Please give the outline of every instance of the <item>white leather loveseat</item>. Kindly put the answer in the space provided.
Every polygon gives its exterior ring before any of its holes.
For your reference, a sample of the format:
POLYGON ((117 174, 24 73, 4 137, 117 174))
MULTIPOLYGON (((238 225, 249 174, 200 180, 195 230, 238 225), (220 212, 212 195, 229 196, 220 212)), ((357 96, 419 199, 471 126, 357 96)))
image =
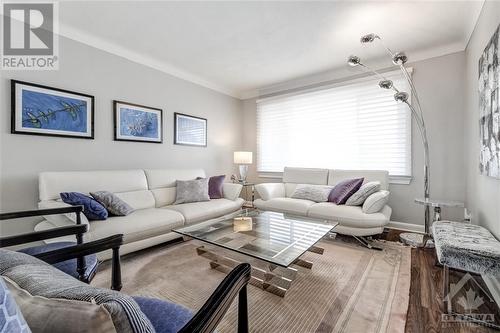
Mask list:
MULTIPOLYGON (((145 170, 132 170, 61 172, 44 172, 39 174, 39 208, 50 208, 68 206, 60 200, 60 193, 73 191, 87 194, 90 192, 103 190, 113 192, 136 210, 127 216, 112 216, 105 220, 99 221, 88 221, 82 213, 83 223, 89 223, 89 231, 85 236, 85 240, 94 240, 120 233, 124 235, 124 244, 121 249, 121 254, 125 254, 165 242, 180 237, 172 229, 226 215, 241 209, 244 200, 239 197, 242 186, 238 184, 224 183, 223 190, 224 198, 201 202, 173 205, 176 197, 176 180, 188 180, 206 176, 202 169, 169 169, 145 170)), ((75 223, 76 216, 68 214, 68 216, 46 216, 44 221, 38 223, 34 230, 41 230, 75 223)), ((110 257, 110 253, 103 253, 99 259, 105 259, 110 257)))
POLYGON ((283 175, 283 183, 265 183, 256 185, 255 188, 261 198, 254 201, 255 206, 260 209, 331 220, 340 224, 333 230, 338 233, 353 236, 369 236, 382 233, 385 225, 389 224, 392 210, 387 204, 378 213, 365 214, 360 206, 354 206, 338 205, 328 202, 317 203, 309 200, 291 198, 297 184, 324 185, 335 185, 341 181, 348 179, 365 177, 363 182, 380 181, 382 190, 388 190, 388 171, 347 170, 303 168, 293 168, 285 167, 283 175))

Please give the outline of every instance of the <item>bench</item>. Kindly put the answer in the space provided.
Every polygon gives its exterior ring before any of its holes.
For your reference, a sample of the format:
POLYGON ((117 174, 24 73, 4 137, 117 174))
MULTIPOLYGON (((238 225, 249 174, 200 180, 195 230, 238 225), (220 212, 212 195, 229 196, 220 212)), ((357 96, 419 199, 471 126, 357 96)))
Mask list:
POLYGON ((483 227, 467 223, 447 221, 436 221, 432 227, 432 232, 438 261, 443 267, 443 292, 444 310, 451 314, 451 300, 449 296, 449 268, 470 273, 481 275, 500 277, 500 243, 488 230, 483 227))

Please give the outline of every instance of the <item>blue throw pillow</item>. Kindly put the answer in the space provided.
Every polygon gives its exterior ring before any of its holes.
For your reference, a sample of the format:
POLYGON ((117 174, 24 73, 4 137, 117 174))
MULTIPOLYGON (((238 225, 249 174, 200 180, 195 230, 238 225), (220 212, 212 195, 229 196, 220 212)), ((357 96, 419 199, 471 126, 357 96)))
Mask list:
POLYGON ((90 220, 105 220, 108 216, 108 212, 104 206, 97 201, 90 197, 84 194, 76 192, 64 192, 59 194, 63 202, 75 206, 82 205, 84 208, 83 214, 90 220))
POLYGON ((31 332, 29 328, 12 295, 0 276, 0 333, 4 333, 21 332, 26 333, 31 332))

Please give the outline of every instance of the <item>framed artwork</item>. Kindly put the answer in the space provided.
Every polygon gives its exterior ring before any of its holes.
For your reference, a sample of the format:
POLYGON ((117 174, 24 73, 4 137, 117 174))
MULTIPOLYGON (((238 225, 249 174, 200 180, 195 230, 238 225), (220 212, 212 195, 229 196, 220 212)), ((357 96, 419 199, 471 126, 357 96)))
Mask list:
POLYGON ((115 100, 113 103, 114 111, 114 140, 119 141, 147 142, 154 143, 163 143, 163 120, 162 109, 154 108, 115 100))
POLYGON ((94 139, 94 97, 86 94, 25 82, 15 80, 11 80, 11 133, 18 134, 39 135, 90 139, 94 139))
POLYGON ((206 147, 207 145, 207 119, 188 115, 179 113, 174 113, 174 144, 183 145, 206 147))
POLYGON ((479 101, 480 123, 480 172, 485 175, 500 179, 500 62, 500 52, 499 48, 500 42, 500 25, 499 25, 487 45, 479 61, 479 101))

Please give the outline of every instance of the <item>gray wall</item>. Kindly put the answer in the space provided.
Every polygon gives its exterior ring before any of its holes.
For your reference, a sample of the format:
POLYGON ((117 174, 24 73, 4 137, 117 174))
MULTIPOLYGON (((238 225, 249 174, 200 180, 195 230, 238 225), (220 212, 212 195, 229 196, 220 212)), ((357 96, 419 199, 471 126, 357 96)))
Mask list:
MULTIPOLYGON (((464 69, 465 59, 464 52, 461 52, 409 64, 414 70, 413 78, 424 110, 430 145, 431 171, 431 191, 432 197, 465 201, 465 169, 463 163, 463 111, 464 69)), ((412 136, 412 158, 413 180, 410 185, 390 185, 391 195, 389 203, 393 209, 392 221, 423 225, 423 207, 414 204, 414 198, 423 196, 423 150, 417 127, 413 123, 412 136)), ((245 128, 244 135, 244 148, 256 152, 256 99, 249 99, 244 101, 243 108, 245 128)), ((459 219, 463 217, 463 210, 457 209, 444 209, 443 213, 444 217, 452 219, 459 219)), ((278 179, 260 178, 257 174, 254 163, 249 174, 252 180, 260 182, 281 181, 278 179)), ((334 168, 336 166, 321 166, 334 168)))
MULTIPOLYGON (((60 69, 56 71, 2 71, 0 103, 1 109, 1 192, 0 207, 2 211, 34 208, 38 199, 37 176, 40 171, 90 170, 105 169, 194 167, 206 169, 207 175, 235 173, 232 158, 233 151, 241 148, 241 101, 116 56, 75 41, 60 37, 60 69), (10 96, 9 79, 17 79, 95 95, 95 140, 74 139, 10 134, 10 96), (164 110, 164 144, 122 142, 113 141, 113 120, 112 103, 114 99, 160 108, 164 110), (173 112, 180 112, 208 118, 208 148, 173 145, 173 112)), ((12 227, 16 230, 31 228, 28 224, 23 225, 11 223, 2 227, 2 233, 8 233, 12 227)))
POLYGON ((485 226, 490 230, 498 237, 500 237, 500 180, 485 176, 479 174, 479 154, 480 150, 479 139, 479 118, 478 85, 478 62, 484 50, 492 35, 500 23, 500 2, 491 1, 487 1, 484 6, 472 36, 466 49, 466 79, 465 102, 465 130, 464 134, 465 152, 465 163, 467 167, 467 204, 472 210, 474 221, 485 226))

